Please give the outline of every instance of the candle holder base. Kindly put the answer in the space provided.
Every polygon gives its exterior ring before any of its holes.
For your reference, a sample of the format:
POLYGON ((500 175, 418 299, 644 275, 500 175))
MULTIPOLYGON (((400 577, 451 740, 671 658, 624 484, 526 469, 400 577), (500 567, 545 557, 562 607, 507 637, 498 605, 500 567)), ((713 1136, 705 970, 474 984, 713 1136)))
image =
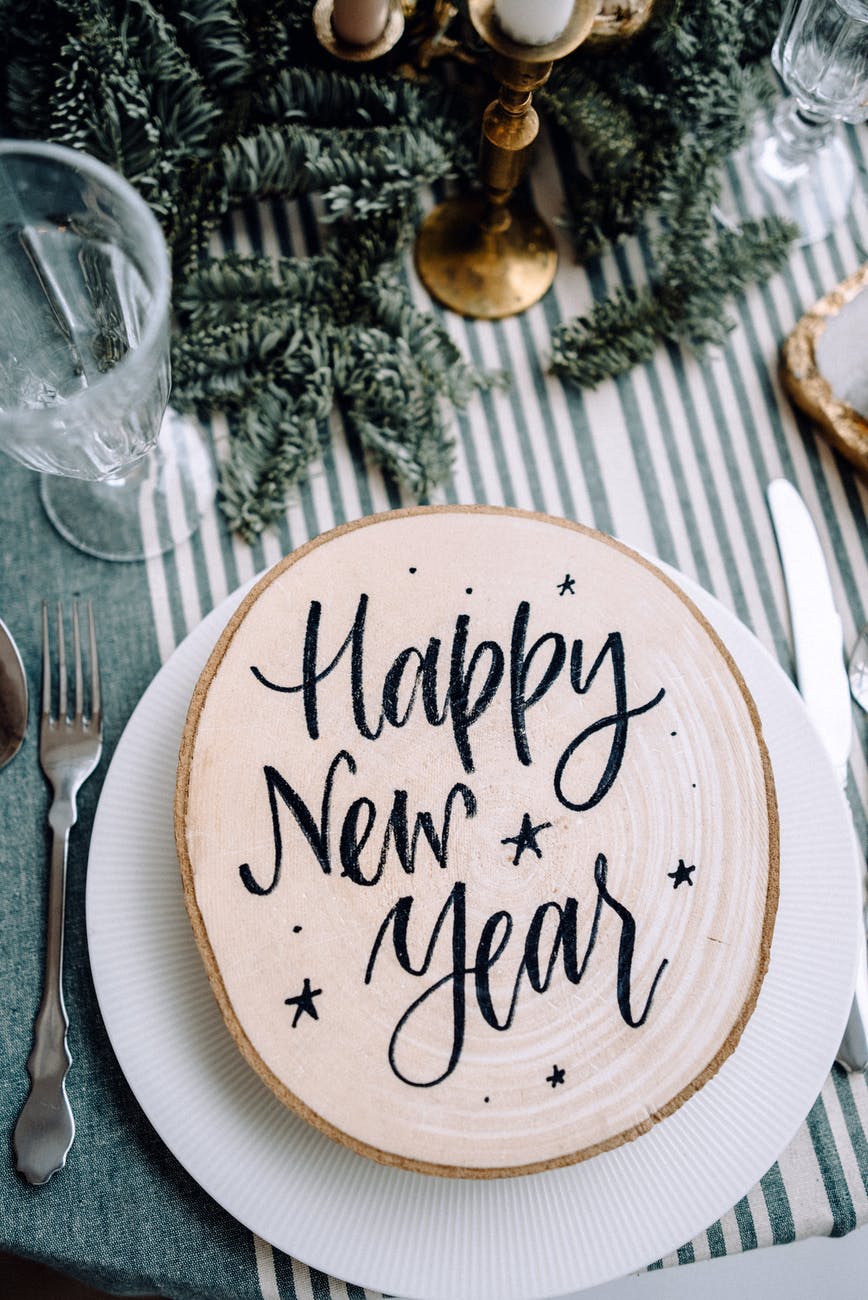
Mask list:
POLYGON ((557 253, 553 233, 532 208, 517 205, 503 213, 504 227, 493 229, 485 223, 489 208, 485 199, 479 196, 457 196, 436 206, 421 224, 415 248, 415 263, 420 279, 433 297, 446 308, 473 319, 500 319, 522 313, 541 299, 553 283, 557 265, 557 253))
POLYGON ((354 45, 340 38, 335 31, 332 23, 334 0, 316 0, 313 12, 313 23, 317 39, 322 47, 335 58, 351 62, 368 62, 381 58, 396 46, 404 31, 404 17, 402 7, 398 0, 392 0, 385 28, 380 36, 368 45, 354 45))

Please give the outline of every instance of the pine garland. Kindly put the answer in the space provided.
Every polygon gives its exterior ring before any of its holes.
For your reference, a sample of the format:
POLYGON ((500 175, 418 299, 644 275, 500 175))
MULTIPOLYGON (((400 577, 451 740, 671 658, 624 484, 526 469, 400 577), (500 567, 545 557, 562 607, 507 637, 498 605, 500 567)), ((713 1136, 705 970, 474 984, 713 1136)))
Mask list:
MULTIPOLYGON (((231 525, 249 539, 284 511, 287 489, 322 452, 334 404, 367 452, 420 497, 448 475, 452 452, 447 412, 499 378, 481 375, 464 362, 440 325, 412 303, 398 260, 416 226, 419 189, 451 177, 473 183, 482 97, 458 93, 435 60, 424 80, 333 71, 312 35, 309 0, 262 5, 259 0, 0 0, 0 21, 7 36, 0 91, 5 133, 53 139, 92 152, 128 176, 157 212, 171 246, 175 277, 174 403, 191 409, 227 411, 232 438, 222 473, 222 504, 231 525), (326 247, 307 258, 209 257, 208 240, 215 228, 241 203, 316 195, 333 231, 326 247)), ((781 264, 791 233, 777 222, 720 232, 712 218, 716 166, 744 136, 752 112, 771 92, 766 64, 781 0, 659 0, 650 26, 627 45, 582 50, 561 65, 537 97, 564 149, 582 149, 593 175, 569 188, 567 223, 583 259, 655 221, 651 244, 654 272, 647 286, 615 295, 554 333, 553 368, 571 381, 587 386, 651 356, 660 335, 700 348, 726 336, 726 298, 781 264)), ((418 0, 417 15, 432 14, 435 0, 418 0)))

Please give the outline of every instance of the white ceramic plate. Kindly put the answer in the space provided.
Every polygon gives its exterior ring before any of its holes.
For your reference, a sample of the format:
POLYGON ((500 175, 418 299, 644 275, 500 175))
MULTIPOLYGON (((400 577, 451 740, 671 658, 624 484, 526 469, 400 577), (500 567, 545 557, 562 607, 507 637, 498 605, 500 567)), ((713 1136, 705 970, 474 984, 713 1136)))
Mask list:
POLYGON ((184 908, 172 831, 176 759, 189 700, 201 669, 243 591, 228 598, 188 637, 150 685, 122 735, 105 781, 92 836, 87 889, 88 937, 97 995, 115 1053, 145 1113, 177 1159, 218 1203, 268 1242, 327 1273, 368 1287, 423 1300, 537 1300, 606 1281, 643 1265, 682 1244, 723 1214, 764 1174, 793 1135, 819 1093, 841 1038, 851 999, 859 937, 859 888, 845 802, 796 691, 752 635, 713 598, 674 574, 710 619, 734 656, 758 705, 775 774, 781 819, 781 895, 769 969, 757 1007, 733 1055, 695 1097, 641 1138, 575 1166, 510 1180, 449 1181, 376 1164, 327 1139, 284 1107, 246 1064, 232 1041, 211 992, 184 908))

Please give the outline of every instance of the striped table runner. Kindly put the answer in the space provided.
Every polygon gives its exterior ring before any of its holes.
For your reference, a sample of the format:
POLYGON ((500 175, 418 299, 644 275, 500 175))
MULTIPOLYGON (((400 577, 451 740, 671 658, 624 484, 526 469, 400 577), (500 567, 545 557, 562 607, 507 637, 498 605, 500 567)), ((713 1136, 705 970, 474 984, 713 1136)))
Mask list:
MULTIPOLYGON (((735 328, 725 348, 699 359, 670 344, 659 346, 652 362, 586 393, 564 385, 546 373, 551 330, 618 287, 640 285, 652 270, 647 237, 634 238, 585 267, 575 265, 565 240, 556 284, 544 301, 521 317, 492 325, 441 316, 460 351, 478 367, 510 372, 512 387, 479 395, 456 423, 455 471, 433 500, 515 506, 562 515, 609 532, 693 577, 745 622, 788 673, 793 665, 784 588, 764 494, 767 481, 781 475, 796 483, 819 527, 849 645, 867 618, 866 487, 795 412, 780 388, 775 366, 779 344, 806 308, 866 259, 868 211, 861 202, 827 242, 793 254, 786 271, 732 304, 735 328)), ((4 1170, 0 1177, 2 1246, 41 1258, 104 1286, 215 1300, 355 1300, 373 1294, 294 1262, 228 1219, 173 1162, 140 1114, 103 1039, 89 977, 82 925, 70 926, 68 991, 76 1067, 69 1080, 79 1117, 79 1135, 67 1170, 46 1189, 26 1189, 4 1170)), ((96 599, 105 649, 126 667, 108 675, 109 750, 147 681, 186 635, 228 593, 311 536, 363 515, 412 502, 364 456, 333 413, 331 446, 289 498, 283 521, 250 547, 229 534, 216 507, 195 536, 165 556, 137 566, 106 565, 69 551, 38 514, 30 476, 11 465, 0 480, 0 614, 14 628, 33 674, 38 666, 34 597, 75 590, 96 599)), ((865 1079, 835 1068, 800 1131, 769 1172, 728 1214, 655 1268, 820 1234, 841 1235, 868 1221, 868 1090, 865 1079)), ((0 909, 0 976, 28 990, 38 988, 38 956, 12 946, 11 927, 39 926, 43 844, 32 834, 7 869, 7 904, 0 909)), ((318 223, 315 205, 304 203, 239 212, 220 234, 224 248, 302 255, 316 251, 318 223)), ((20 841, 22 825, 38 826, 44 799, 32 752, 4 772, 0 842, 20 841)), ((0 1032, 0 1056, 14 1085, 0 1109, 10 1131, 24 1091, 21 1073, 36 994, 29 992, 0 1032)), ((551 219, 561 210, 561 183, 556 157, 543 149, 532 179, 537 206, 551 219)), ((853 752, 849 793, 862 843, 868 814, 865 724, 853 752)), ((83 849, 71 879, 70 915, 83 912, 83 849)), ((849 128, 847 139, 865 177, 868 131, 849 128)), ((215 417, 211 430, 218 457, 230 438, 226 421, 215 417)), ((83 821, 91 817, 98 786, 84 796, 83 821)), ((431 305, 408 268, 417 304, 431 305)))

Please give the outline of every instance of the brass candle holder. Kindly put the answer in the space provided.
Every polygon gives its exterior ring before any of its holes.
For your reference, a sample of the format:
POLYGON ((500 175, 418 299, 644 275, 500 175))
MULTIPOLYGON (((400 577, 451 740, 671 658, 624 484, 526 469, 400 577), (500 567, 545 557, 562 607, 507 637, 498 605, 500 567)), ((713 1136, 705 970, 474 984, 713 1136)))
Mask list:
POLYGON ((335 58, 351 62, 368 62, 381 58, 395 47, 403 34, 405 22, 403 8, 400 0, 390 0, 387 20, 383 32, 375 41, 365 45, 356 45, 342 39, 334 29, 333 22, 334 0, 316 0, 313 11, 313 21, 316 37, 322 47, 335 58))
POLYGON ((554 62, 573 52, 591 33, 597 10, 597 0, 577 0, 564 33, 546 45, 534 46, 519 44, 505 35, 494 14, 494 0, 469 0, 468 11, 473 27, 493 53, 493 69, 500 84, 499 97, 488 106, 483 117, 480 148, 480 171, 484 187, 483 196, 454 196, 434 208, 421 224, 414 253, 418 274, 431 295, 447 308, 474 319, 498 319, 522 312, 542 298, 553 282, 558 262, 553 233, 531 207, 510 202, 523 175, 540 126, 532 102, 533 91, 546 82, 554 62))

